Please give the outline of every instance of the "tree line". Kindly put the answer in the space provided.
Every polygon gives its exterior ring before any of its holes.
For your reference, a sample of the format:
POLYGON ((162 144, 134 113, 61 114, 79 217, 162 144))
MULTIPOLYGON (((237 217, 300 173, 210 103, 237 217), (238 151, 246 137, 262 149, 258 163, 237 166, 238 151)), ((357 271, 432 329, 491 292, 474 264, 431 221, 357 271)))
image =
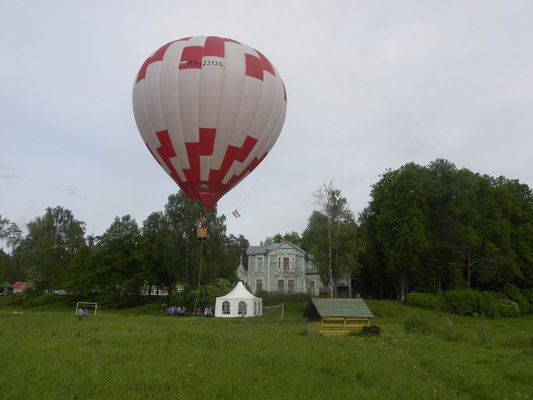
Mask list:
POLYGON ((358 259, 363 266, 361 278, 368 291, 380 297, 398 297, 403 301, 409 291, 434 292, 464 288, 482 290, 502 291, 509 285, 524 289, 533 287, 533 195, 531 189, 518 181, 500 177, 496 178, 472 172, 467 169, 457 169, 455 165, 445 160, 437 160, 424 167, 411 162, 396 170, 388 170, 372 188, 370 203, 359 216, 359 228, 366 247, 358 259))
POLYGON ((387 170, 372 187, 370 202, 356 220, 342 192, 330 182, 324 183, 315 194, 317 208, 310 217, 306 228, 301 236, 295 232, 267 237, 266 242, 292 241, 311 254, 320 268, 323 281, 329 286, 335 279, 347 275, 351 277, 354 290, 366 296, 377 298, 397 298, 404 301, 409 292, 441 293, 447 291, 467 289, 505 293, 514 293, 518 290, 533 289, 533 194, 530 188, 516 180, 479 174, 465 168, 459 169, 447 160, 438 159, 425 166, 410 162, 395 170, 387 170))
MULTIPOLYGON (((316 206, 303 233, 289 232, 268 237, 261 245, 288 240, 309 253, 320 271, 323 281, 333 295, 335 279, 350 278, 355 291, 376 298, 397 298, 404 301, 409 291, 435 293, 460 289, 503 292, 512 288, 521 290, 533 288, 533 195, 531 189, 518 181, 501 177, 496 178, 457 168, 448 161, 438 159, 426 166, 409 163, 395 170, 387 170, 372 187, 370 203, 356 218, 341 190, 335 187, 332 181, 324 183, 314 194, 316 206)), ((196 238, 195 222, 204 214, 200 204, 179 193, 170 196, 164 210, 150 214, 140 227, 129 215, 116 218, 108 229, 99 237, 85 236, 85 223, 75 219, 71 212, 61 207, 51 208, 28 224, 26 236, 14 223, 0 217, 0 234, 11 251, 0 253, 0 276, 10 281, 31 280, 36 290, 63 289, 84 296, 100 296, 111 304, 123 304, 134 299, 145 287, 172 288, 178 282, 185 287, 213 284, 218 277, 234 283, 237 263, 249 244, 245 237, 226 234, 225 216, 217 216, 216 209, 208 215, 209 239, 202 242, 196 238)))
POLYGON ((35 292, 64 290, 81 299, 95 299, 106 304, 120 307, 139 303, 142 291, 151 293, 153 289, 173 289, 178 282, 184 289, 215 282, 220 278, 236 282, 236 261, 248 246, 248 241, 242 236, 226 235, 225 216, 216 216, 216 209, 206 217, 209 228, 209 239, 202 241, 196 238, 196 221, 205 216, 200 203, 189 199, 180 192, 170 196, 164 210, 150 214, 140 227, 130 215, 115 218, 108 229, 99 237, 85 236, 85 223, 74 218, 72 212, 59 206, 46 209, 44 216, 33 219, 27 226, 28 234, 24 236, 19 228, 16 235, 11 235, 13 223, 2 218, 2 236, 12 251, 1 253, 0 272, 4 279, 11 281, 30 281, 35 292))

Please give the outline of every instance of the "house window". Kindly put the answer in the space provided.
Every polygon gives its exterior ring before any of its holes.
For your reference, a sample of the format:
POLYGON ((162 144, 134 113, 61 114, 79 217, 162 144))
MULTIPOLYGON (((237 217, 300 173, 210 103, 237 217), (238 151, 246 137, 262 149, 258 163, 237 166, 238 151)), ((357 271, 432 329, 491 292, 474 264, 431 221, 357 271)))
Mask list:
POLYGON ((257 257, 256 260, 256 271, 261 272, 263 268, 263 257, 257 257))
POLYGON ((283 279, 279 280, 278 281, 278 292, 284 292, 285 288, 284 281, 283 279))
POLYGON ((245 301, 240 301, 238 305, 238 314, 244 316, 247 314, 247 306, 245 301))
POLYGON ((256 282, 256 292, 262 290, 262 279, 257 279, 256 282))
POLYGON ((288 281, 288 293, 294 293, 294 280, 290 279, 288 281))
POLYGON ((307 264, 307 266, 306 270, 309 272, 316 272, 318 271, 317 266, 312 263, 313 262, 309 260, 307 264))
POLYGON ((286 258, 283 258, 283 269, 284 271, 288 271, 289 269, 290 263, 290 259, 288 257, 284 257, 286 258))
POLYGON ((313 294, 317 293, 315 291, 315 282, 313 279, 312 281, 308 281, 308 290, 309 294, 313 294))
POLYGON ((222 314, 230 315, 230 305, 229 301, 224 301, 222 305, 222 314))

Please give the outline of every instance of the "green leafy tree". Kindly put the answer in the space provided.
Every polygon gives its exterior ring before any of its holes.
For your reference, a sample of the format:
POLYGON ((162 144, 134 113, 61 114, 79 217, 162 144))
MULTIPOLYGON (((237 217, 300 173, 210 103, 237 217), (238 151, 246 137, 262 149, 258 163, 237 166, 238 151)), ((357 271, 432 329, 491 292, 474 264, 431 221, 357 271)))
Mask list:
POLYGON ((47 208, 44 215, 33 220, 27 225, 28 233, 17 245, 17 250, 14 254, 18 268, 24 270, 27 278, 32 281, 36 290, 49 289, 62 289, 63 282, 67 268, 75 253, 84 243, 85 223, 76 219, 70 210, 58 206, 54 208, 47 208))
POLYGON ((503 177, 490 179, 494 199, 499 217, 494 228, 498 234, 497 239, 499 252, 505 260, 499 263, 494 281, 500 286, 508 287, 513 282, 522 287, 533 287, 533 191, 526 185, 521 183, 517 180, 510 180, 503 177))
POLYGON ((0 240, 5 240, 6 245, 11 249, 11 255, 7 254, 3 249, 0 249, 0 280, 16 281, 24 276, 16 271, 13 257, 13 253, 20 242, 22 238, 22 232, 16 223, 12 222, 0 216, 0 240))
POLYGON ((200 284, 208 284, 219 278, 224 278, 232 281, 236 281, 236 269, 238 265, 240 254, 235 251, 234 244, 238 245, 241 251, 247 247, 247 240, 243 237, 239 237, 238 243, 232 243, 226 235, 226 219, 224 215, 218 216, 216 207, 207 216, 200 202, 187 198, 182 191, 170 196, 165 207, 164 216, 168 224, 169 240, 171 247, 168 252, 168 262, 172 265, 168 268, 174 271, 176 280, 188 287, 196 287, 200 284), (208 228, 208 237, 203 240, 197 238, 197 222, 204 220, 208 228))
POLYGON ((6 280, 6 274, 7 276, 6 270, 6 266, 9 264, 10 260, 8 256, 3 250, 4 249, 0 249, 0 281, 2 281, 6 280))
POLYGON ((125 304, 126 297, 138 295, 144 283, 143 278, 143 272, 140 267, 141 263, 139 254, 140 230, 135 220, 129 214, 122 217, 116 217, 113 222, 100 238, 97 245, 98 279, 99 279, 98 286, 109 296, 106 300, 114 305, 120 306, 125 304))
POLYGON ((389 171, 383 175, 380 181, 373 186, 369 213, 375 216, 374 222, 376 226, 376 239, 386 261, 387 273, 396 276, 398 297, 403 301, 407 293, 409 277, 415 275, 419 270, 423 256, 429 245, 427 230, 427 202, 424 194, 423 187, 426 177, 423 168, 413 163, 409 163, 395 171, 389 171))
POLYGON ((352 277, 358 274, 359 270, 358 257, 361 247, 357 232, 357 227, 353 213, 349 210, 347 201, 340 190, 335 188, 331 182, 322 185, 314 195, 320 211, 314 211, 309 219, 307 227, 302 236, 302 247, 312 255, 314 262, 318 265, 324 281, 329 285, 332 296, 337 295, 334 291, 334 284, 336 280, 347 276, 352 277))
POLYGON ((141 264, 141 269, 143 272, 143 278, 148 286, 169 290, 176 284, 176 272, 172 267, 168 254, 171 250, 172 239, 169 225, 167 220, 162 212, 154 212, 144 221, 140 240, 141 264))
POLYGON ((226 249, 229 254, 230 260, 236 260, 242 258, 242 262, 246 270, 248 267, 248 259, 246 255, 247 250, 249 246, 249 242, 242 234, 238 236, 233 236, 235 235, 231 234, 227 237, 226 244, 226 249))
POLYGON ((6 238, 8 234, 7 233, 7 228, 10 222, 8 219, 4 218, 0 215, 0 240, 2 240, 6 238))
POLYGON ((286 232, 286 233, 282 235, 283 234, 278 233, 270 237, 265 238, 264 244, 265 246, 269 245, 273 243, 281 243, 285 241, 289 242, 297 246, 301 247, 302 243, 302 239, 299 233, 295 232, 296 231, 292 231, 290 232, 286 232))
POLYGON ((445 160, 436 160, 426 167, 429 177, 424 189, 428 205, 427 225, 430 247, 426 256, 425 263, 432 265, 427 274, 432 274, 433 279, 429 278, 414 289, 419 290, 431 288, 439 291, 445 288, 455 288, 464 286, 463 271, 468 268, 473 269, 480 260, 476 258, 468 261, 469 254, 479 255, 480 241, 476 226, 479 222, 479 216, 475 202, 476 185, 479 177, 475 174, 465 169, 459 170, 451 163, 445 160))
POLYGON ((14 252, 17 246, 18 246, 22 239, 22 231, 15 222, 10 222, 6 230, 6 237, 5 235, 7 247, 10 247, 12 252, 14 252))
POLYGON ((359 257, 359 261, 361 266, 360 289, 361 292, 378 298, 392 298, 396 296, 396 289, 395 291, 396 279, 385 271, 386 267, 386 262, 384 254, 380 246, 377 237, 376 215, 370 207, 366 207, 359 215, 359 230, 360 238, 363 244, 359 257))
POLYGON ((329 247, 327 231, 328 233, 328 220, 327 216, 318 211, 314 210, 308 220, 307 226, 302 235, 303 247, 313 257, 313 261, 320 269, 322 276, 329 276, 329 247))
POLYGON ((82 245, 73 258, 68 267, 65 282, 65 287, 74 297, 78 301, 97 301, 105 289, 105 284, 108 280, 107 273, 107 268, 102 268, 98 255, 95 251, 95 248, 89 245, 82 245))
MULTIPOLYGON (((177 280, 186 286, 198 284, 198 278, 200 274, 200 257, 202 253, 204 243, 197 238, 197 222, 204 219, 209 227, 209 239, 204 242, 208 242, 216 229, 210 229, 214 226, 216 219, 216 207, 210 214, 206 216, 202 204, 195 200, 189 199, 181 190, 177 193, 169 196, 164 213, 169 225, 172 251, 170 255, 170 261, 175 272, 177 280)), ((201 275, 200 279, 205 278, 205 268, 201 275)))
POLYGON ((531 281, 533 233, 533 202, 530 188, 517 181, 477 174, 465 169, 458 170, 453 164, 445 160, 437 160, 424 167, 411 163, 393 171, 387 171, 373 187, 370 204, 360 215, 359 220, 365 241, 365 250, 361 257, 365 266, 365 278, 378 292, 386 293, 387 289, 382 286, 393 280, 399 298, 403 299, 409 287, 419 291, 436 291, 460 288, 471 288, 499 291, 510 284, 526 288, 531 281))

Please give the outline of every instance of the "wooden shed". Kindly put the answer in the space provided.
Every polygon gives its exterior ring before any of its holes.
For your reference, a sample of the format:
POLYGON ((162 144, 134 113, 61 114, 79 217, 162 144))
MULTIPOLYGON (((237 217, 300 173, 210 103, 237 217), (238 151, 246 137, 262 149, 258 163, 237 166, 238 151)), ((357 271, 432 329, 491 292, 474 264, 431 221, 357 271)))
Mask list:
POLYGON ((361 298, 351 299, 337 299, 311 298, 304 314, 307 330, 310 335, 338 336, 347 334, 351 332, 362 330, 362 328, 370 325, 370 320, 373 316, 365 301, 361 298))

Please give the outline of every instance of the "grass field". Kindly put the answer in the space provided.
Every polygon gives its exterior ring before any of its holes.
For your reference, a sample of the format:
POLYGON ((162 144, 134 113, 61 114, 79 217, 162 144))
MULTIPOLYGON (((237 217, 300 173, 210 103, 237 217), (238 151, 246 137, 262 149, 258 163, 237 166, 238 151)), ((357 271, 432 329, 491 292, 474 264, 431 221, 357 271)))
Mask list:
POLYGON ((376 317, 372 322, 383 330, 379 337, 352 336, 337 338, 312 337, 307 335, 302 319, 305 303, 288 304, 283 322, 273 315, 255 319, 177 318, 163 316, 156 305, 125 311, 102 311, 78 322, 72 310, 16 309, 0 305, 0 399, 323 399, 533 399, 533 316, 508 319, 485 320, 421 311, 391 301, 368 301, 376 317))

